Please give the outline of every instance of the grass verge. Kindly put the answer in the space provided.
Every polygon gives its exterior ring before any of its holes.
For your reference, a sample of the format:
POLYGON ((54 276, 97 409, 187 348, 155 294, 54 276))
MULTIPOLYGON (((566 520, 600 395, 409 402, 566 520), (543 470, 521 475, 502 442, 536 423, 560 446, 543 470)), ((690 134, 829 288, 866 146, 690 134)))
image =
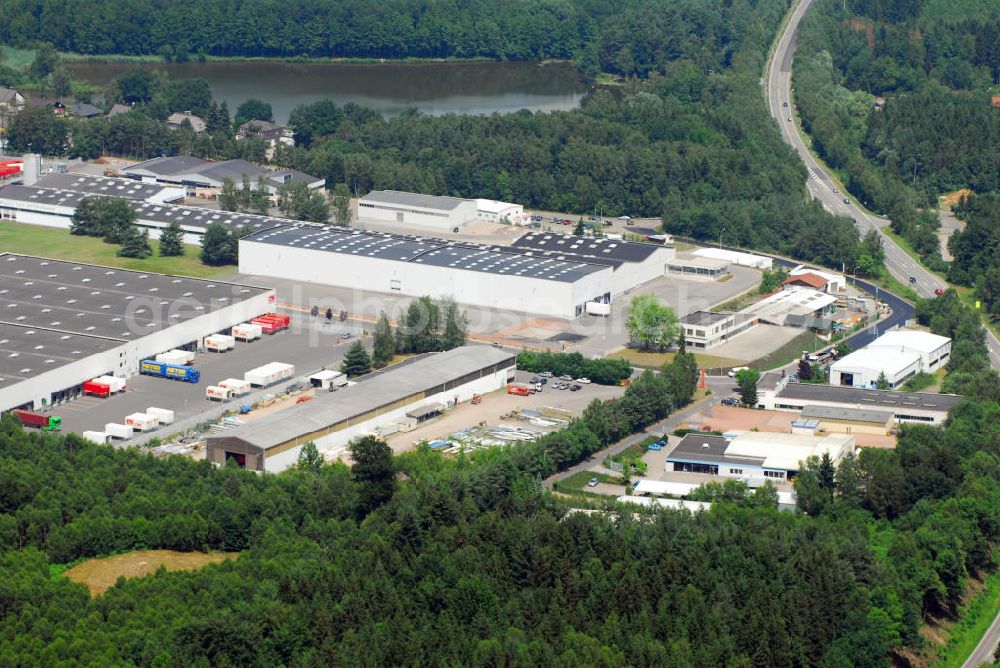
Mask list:
MULTIPOLYGON (((647 352, 626 348, 613 353, 608 356, 628 360, 634 367, 645 368, 659 368, 673 360, 677 353, 671 352, 660 353, 652 352, 647 352)), ((737 360, 698 353, 694 353, 700 368, 714 368, 738 366, 743 364, 743 360, 737 360)))
POLYGON ((580 471, 564 479, 557 481, 553 484, 553 490, 570 494, 584 495, 599 498, 607 498, 607 496, 587 491, 588 482, 593 478, 597 478, 600 483, 619 484, 619 479, 618 477, 596 472, 586 471, 580 471))
POLYGON ((930 663, 937 668, 959 668, 974 650, 1000 610, 1000 573, 994 573, 987 577, 981 590, 974 594, 960 612, 958 621, 947 629, 948 637, 947 644, 939 650, 937 660, 930 663))
POLYGON ((236 267, 232 265, 213 267, 202 264, 198 256, 200 249, 196 246, 185 246, 185 255, 178 257, 158 257, 158 241, 149 241, 155 255, 142 259, 116 257, 118 245, 108 244, 97 238, 74 236, 64 229, 8 222, 0 222, 0 250, 4 251, 133 270, 186 276, 194 278, 210 278, 236 271, 236 267))

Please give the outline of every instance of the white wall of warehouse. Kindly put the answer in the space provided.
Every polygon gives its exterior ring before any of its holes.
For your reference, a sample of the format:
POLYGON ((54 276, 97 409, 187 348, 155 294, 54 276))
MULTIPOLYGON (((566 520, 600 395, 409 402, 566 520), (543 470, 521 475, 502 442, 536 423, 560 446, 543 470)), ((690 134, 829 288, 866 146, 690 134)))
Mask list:
MULTIPOLYGON (((404 418, 407 412, 417 407, 433 403, 448 404, 457 399, 459 403, 471 400, 473 394, 485 394, 502 388, 512 381, 515 368, 513 366, 440 393, 432 395, 410 405, 383 414, 373 419, 315 440, 315 444, 320 451, 335 456, 342 452, 353 439, 370 433, 377 427, 396 423, 404 418)), ((303 443, 271 457, 265 456, 264 469, 268 472, 279 472, 296 465, 303 443)))
POLYGON ((36 409, 43 408, 43 400, 48 403, 52 393, 63 390, 108 373, 114 373, 119 367, 121 356, 125 353, 126 345, 122 345, 52 369, 28 379, 12 384, 6 384, 0 390, 0 411, 6 411, 33 401, 36 409))
POLYGON ((447 211, 433 210, 420 207, 371 201, 362 198, 359 203, 358 216, 360 220, 407 226, 418 226, 441 232, 449 232, 456 228, 474 220, 479 216, 475 200, 463 200, 454 208, 447 211), (400 221, 398 213, 403 217, 400 221))
POLYGON ((668 271, 668 264, 675 258, 675 248, 665 246, 658 249, 642 262, 628 262, 621 264, 614 272, 612 295, 620 295, 638 286, 665 275, 668 271))
POLYGON ((459 303, 562 318, 576 318, 576 307, 613 291, 612 268, 606 267, 582 277, 577 282, 563 282, 518 276, 463 270, 452 267, 440 267, 359 255, 335 254, 325 251, 240 240, 239 268, 242 273, 336 286, 358 290, 411 296, 452 297, 459 303))

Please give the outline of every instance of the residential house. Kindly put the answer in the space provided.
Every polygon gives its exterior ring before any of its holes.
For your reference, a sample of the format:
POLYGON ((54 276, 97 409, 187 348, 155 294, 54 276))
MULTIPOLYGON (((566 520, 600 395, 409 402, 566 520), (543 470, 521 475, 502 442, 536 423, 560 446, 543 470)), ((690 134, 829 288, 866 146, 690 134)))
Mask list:
POLYGON ((207 126, 206 122, 201 118, 189 112, 175 112, 169 116, 166 122, 168 128, 173 129, 179 129, 185 121, 188 121, 193 130, 197 133, 205 132, 207 126))
POLYGON ((115 103, 109 111, 106 117, 110 118, 121 114, 130 112, 133 108, 131 106, 119 103, 115 103))
POLYGON ((78 118, 82 118, 86 119, 99 117, 103 115, 103 111, 99 108, 91 104, 82 102, 77 102, 70 107, 69 112, 71 116, 78 118))

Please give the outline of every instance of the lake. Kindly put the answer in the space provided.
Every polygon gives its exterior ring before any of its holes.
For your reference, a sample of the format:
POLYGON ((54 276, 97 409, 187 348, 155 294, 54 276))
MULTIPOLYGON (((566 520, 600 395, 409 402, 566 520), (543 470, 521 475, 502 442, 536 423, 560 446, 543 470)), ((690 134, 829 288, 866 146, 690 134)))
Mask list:
MULTIPOLYGON (((485 114, 526 109, 537 111, 566 110, 578 107, 587 89, 578 73, 570 63, 476 62, 390 63, 297 63, 274 61, 213 61, 202 63, 150 63, 137 65, 146 69, 165 71, 173 79, 201 77, 208 81, 216 99, 226 101, 232 114, 245 99, 255 97, 271 103, 277 123, 285 123, 292 109, 299 105, 329 98, 339 104, 351 102, 373 108, 387 115, 394 115, 413 107, 425 114, 438 115, 449 113, 485 114)), ((102 85, 136 65, 132 63, 70 62, 70 66, 76 78, 102 85)))

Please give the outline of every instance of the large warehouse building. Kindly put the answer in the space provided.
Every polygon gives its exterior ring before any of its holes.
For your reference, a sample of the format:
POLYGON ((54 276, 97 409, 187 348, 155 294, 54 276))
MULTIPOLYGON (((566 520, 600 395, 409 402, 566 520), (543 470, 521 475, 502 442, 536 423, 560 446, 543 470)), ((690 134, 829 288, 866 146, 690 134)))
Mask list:
POLYGON ((613 289, 612 267, 606 265, 525 255, 512 249, 360 230, 302 225, 279 227, 249 235, 239 241, 239 264, 241 273, 323 284, 363 291, 390 293, 412 296, 452 297, 459 303, 570 319, 582 316, 589 301, 609 302, 613 289))
POLYGON ((408 413, 423 415, 430 409, 437 413, 439 407, 470 400, 473 396, 498 390, 514 379, 515 355, 486 346, 464 346, 445 352, 428 354, 378 372, 354 385, 329 394, 318 396, 311 401, 210 437, 207 443, 207 458, 220 466, 231 460, 249 470, 277 472, 295 465, 302 446, 311 441, 322 451, 335 454, 343 450, 351 440, 369 433, 379 427, 397 424, 407 420, 408 413))
POLYGON ((359 201, 358 217, 361 222, 391 223, 406 226, 422 227, 439 232, 449 232, 479 218, 477 201, 452 197, 426 195, 422 194, 387 190, 371 191, 359 201))
POLYGON ((178 222, 184 232, 184 243, 199 244, 206 228, 213 223, 219 223, 231 229, 244 228, 252 231, 271 228, 284 224, 293 224, 297 221, 249 214, 242 214, 195 207, 173 205, 157 201, 177 194, 178 189, 151 184, 143 184, 121 179, 105 179, 112 182, 111 192, 94 192, 93 188, 73 185, 71 189, 13 185, 0 188, 0 220, 68 229, 77 206, 84 197, 101 194, 129 199, 137 214, 137 226, 148 230, 151 238, 157 239, 164 228, 174 221, 178 222), (131 188, 120 189, 121 183, 130 184, 131 188))
POLYGON ((273 308, 274 290, 236 284, 138 272, 6 253, 0 257, 0 411, 18 407, 40 408, 60 403, 81 393, 83 382, 102 375, 133 376, 138 372, 139 361, 170 349, 190 347, 205 336, 225 330, 273 308))
POLYGON ((671 246, 648 243, 639 243, 606 238, 593 238, 544 232, 525 234, 512 243, 512 247, 520 252, 542 258, 576 261, 610 266, 613 270, 613 282, 612 295, 616 296, 624 293, 639 285, 663 276, 668 272, 670 262, 675 258, 675 249, 671 246))
POLYGON ((240 159, 215 162, 189 156, 176 156, 155 158, 127 167, 121 171, 123 176, 143 182, 170 185, 184 188, 188 196, 212 199, 217 197, 227 179, 240 187, 245 177, 255 188, 259 179, 263 178, 271 195, 276 195, 282 186, 298 182, 305 183, 309 189, 316 190, 324 187, 326 180, 291 169, 267 169, 240 159))
POLYGON ((945 421, 949 410, 962 401, 963 397, 956 395, 887 391, 805 383, 791 383, 777 372, 770 372, 763 375, 758 383, 758 407, 770 410, 801 412, 808 406, 873 410, 891 412, 896 422, 938 425, 945 421))
POLYGON ((945 365, 950 355, 952 339, 927 332, 914 330, 894 330, 884 334, 865 347, 838 360, 831 366, 830 384, 853 387, 874 388, 883 373, 891 389, 897 387, 919 372, 933 373, 945 365))

